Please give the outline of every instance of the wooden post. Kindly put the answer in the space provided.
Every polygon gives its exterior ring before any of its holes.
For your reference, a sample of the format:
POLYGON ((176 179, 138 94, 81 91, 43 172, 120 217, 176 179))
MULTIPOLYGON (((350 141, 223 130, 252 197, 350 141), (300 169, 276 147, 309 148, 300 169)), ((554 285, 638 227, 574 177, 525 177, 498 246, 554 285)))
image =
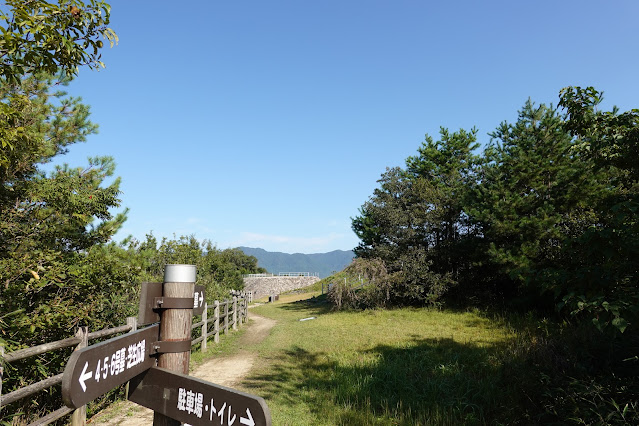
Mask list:
POLYGON ((214 305, 214 341, 216 344, 219 343, 219 319, 220 315, 219 302, 218 300, 215 300, 214 305))
POLYGON ((233 296, 233 330, 237 330, 237 296, 233 296))
MULTIPOLYGON (((82 426, 86 425, 86 405, 85 405, 73 411, 71 418, 71 426, 82 426)), ((81 342, 77 346, 74 351, 79 350, 88 346, 88 327, 80 327, 76 333, 76 337, 80 338, 81 342)))
POLYGON ((228 332, 228 322, 229 306, 229 302, 227 299, 225 302, 225 309, 224 328, 224 334, 226 335, 228 332))
POLYGON ((204 353, 207 349, 208 327, 207 312, 208 308, 208 304, 205 302, 204 306, 204 310, 202 314, 202 318, 203 324, 201 329, 201 333, 203 337, 203 338, 201 345, 201 349, 204 353))
MULTIPOLYGON (((163 293, 163 298, 193 298, 196 273, 195 265, 166 265, 164 274, 163 293)), ((192 308, 181 309, 174 308, 160 310, 160 341, 191 341, 192 308)), ((160 353, 158 360, 158 367, 184 374, 189 374, 190 350, 184 352, 170 353, 160 353)), ((155 411, 153 426, 179 426, 181 423, 155 411)))
POLYGON ((246 323, 248 319, 248 301, 247 297, 245 297, 243 303, 243 315, 244 323, 246 323))
MULTIPOLYGON (((3 374, 4 356, 5 352, 4 343, 0 342, 0 401, 1 403, 2 397, 2 388, 3 374)), ((0 412, 2 410, 1 405, 0 403, 0 412)))
MULTIPOLYGON (((131 326, 131 330, 128 332, 131 333, 137 331, 137 322, 138 318, 136 317, 127 317, 126 320, 126 325, 131 326)), ((130 382, 127 382, 125 386, 125 400, 128 400, 130 382)))

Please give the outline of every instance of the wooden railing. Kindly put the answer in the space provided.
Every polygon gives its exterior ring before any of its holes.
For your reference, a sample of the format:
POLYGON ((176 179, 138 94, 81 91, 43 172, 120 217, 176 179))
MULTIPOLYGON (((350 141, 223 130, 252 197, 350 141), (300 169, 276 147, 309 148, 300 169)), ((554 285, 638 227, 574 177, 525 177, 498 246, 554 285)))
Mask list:
POLYGON ((201 342, 201 350, 206 350, 209 337, 212 336, 215 343, 219 342, 220 331, 227 335, 230 326, 233 330, 237 330, 238 324, 246 323, 248 315, 248 297, 233 297, 233 300, 226 300, 222 302, 215 301, 210 308, 206 302, 201 321, 193 324, 191 329, 196 329, 201 327, 201 335, 197 338, 193 339, 191 345, 194 346, 201 342), (212 330, 209 330, 209 324, 213 324, 212 330), (212 311, 212 316, 209 318, 209 311, 212 311))
MULTIPOLYGON (((126 325, 92 332, 88 332, 87 327, 81 327, 72 337, 4 354, 4 348, 0 345, 0 420, 2 420, 2 407, 10 404, 62 382, 63 374, 59 374, 29 385, 2 396, 3 364, 9 363, 63 348, 76 346, 75 350, 88 346, 88 341, 113 335, 137 330, 137 317, 128 317, 126 325)), ((235 331, 240 324, 247 322, 248 312, 248 305, 251 294, 242 294, 241 297, 234 296, 232 300, 214 301, 211 308, 206 304, 200 321, 192 324, 192 330, 201 327, 201 335, 191 341, 191 347, 201 343, 201 350, 206 350, 208 339, 212 336, 215 343, 219 343, 220 332, 227 334, 230 326, 235 331), (214 324, 210 331, 209 324, 214 324), (212 315, 208 314, 212 311, 212 315)), ((73 412, 71 420, 71 425, 80 425, 86 423, 86 407, 75 410, 64 406, 38 419, 28 425, 46 425, 73 412)))
MULTIPOLYGON (((43 344, 33 347, 23 349, 5 354, 0 353, 3 362, 9 363, 52 351, 69 347, 76 346, 75 350, 88 346, 88 341, 134 330, 138 319, 130 316, 127 320, 127 325, 97 331, 89 333, 87 327, 80 327, 73 337, 43 344)), ((0 410, 5 406, 62 382, 63 374, 61 373, 3 395, 0 392, 0 410)), ((64 406, 29 424, 32 425, 46 425, 73 412, 72 421, 73 424, 78 424, 86 417, 86 411, 84 407, 76 410, 64 406)), ((0 373, 0 382, 4 379, 0 373)))

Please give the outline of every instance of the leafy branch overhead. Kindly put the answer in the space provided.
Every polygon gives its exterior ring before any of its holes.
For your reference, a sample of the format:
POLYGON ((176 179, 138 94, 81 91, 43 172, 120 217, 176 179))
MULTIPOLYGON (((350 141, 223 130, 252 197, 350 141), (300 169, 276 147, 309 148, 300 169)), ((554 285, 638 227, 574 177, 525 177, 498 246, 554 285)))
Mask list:
POLYGON ((87 3, 76 0, 60 0, 57 4, 42 0, 8 0, 0 11, 0 21, 2 21, 2 37, 0 37, 0 77, 4 82, 15 83, 25 75, 43 72, 52 75, 61 71, 70 75, 77 75, 80 66, 87 66, 91 68, 103 67, 100 50, 103 46, 103 39, 108 41, 112 46, 119 40, 114 31, 108 27, 110 16, 110 7, 105 1, 91 1, 87 3))
POLYGON ((32 92, 25 88, 24 80, 35 77, 52 76, 59 82, 63 82, 78 74, 80 67, 85 66, 93 69, 105 66, 101 60, 101 50, 105 39, 111 46, 118 41, 116 33, 108 26, 110 18, 110 7, 106 2, 93 0, 87 3, 77 0, 60 0, 57 4, 41 0, 8 0, 0 8, 0 83, 5 93, 0 108, 0 147, 2 151, 0 166, 8 164, 7 151, 16 148, 33 130, 24 114, 34 103, 32 92))

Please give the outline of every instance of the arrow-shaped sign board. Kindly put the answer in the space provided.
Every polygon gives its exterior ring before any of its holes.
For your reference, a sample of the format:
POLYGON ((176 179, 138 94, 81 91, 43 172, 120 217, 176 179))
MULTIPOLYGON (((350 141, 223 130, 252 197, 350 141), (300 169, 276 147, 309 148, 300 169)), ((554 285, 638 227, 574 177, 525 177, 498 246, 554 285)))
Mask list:
POLYGON ((102 342, 73 352, 65 368, 62 383, 62 394, 65 404, 71 408, 78 408, 116 387, 125 383, 137 375, 154 366, 156 361, 151 355, 154 351, 152 347, 153 343, 158 341, 159 331, 159 324, 147 328, 102 342))
POLYGON ((130 384, 129 400, 158 412, 176 420, 194 426, 204 425, 227 426, 235 425, 240 426, 271 426, 271 419, 270 412, 264 400, 260 397, 248 394, 196 378, 181 374, 161 368, 153 367, 132 380, 130 384))

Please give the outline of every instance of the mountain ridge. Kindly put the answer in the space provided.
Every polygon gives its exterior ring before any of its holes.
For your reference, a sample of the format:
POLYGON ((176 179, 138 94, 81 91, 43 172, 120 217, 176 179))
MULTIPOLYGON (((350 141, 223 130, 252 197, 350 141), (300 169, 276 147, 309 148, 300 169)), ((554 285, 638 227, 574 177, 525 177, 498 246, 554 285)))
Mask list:
POLYGON ((340 271, 350 263, 354 257, 353 251, 335 250, 324 253, 316 253, 310 254, 296 253, 270 252, 260 248, 242 247, 237 247, 247 255, 256 257, 258 261, 258 266, 265 268, 268 272, 276 274, 282 272, 305 272, 318 273, 321 278, 327 277, 335 271, 340 271))

